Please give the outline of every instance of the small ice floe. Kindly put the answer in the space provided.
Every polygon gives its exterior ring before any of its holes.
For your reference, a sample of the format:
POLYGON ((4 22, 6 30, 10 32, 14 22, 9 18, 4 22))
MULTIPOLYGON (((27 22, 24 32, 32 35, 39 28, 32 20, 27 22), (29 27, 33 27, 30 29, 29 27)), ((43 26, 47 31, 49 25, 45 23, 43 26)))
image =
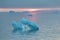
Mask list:
POLYGON ((15 13, 15 10, 14 9, 10 9, 9 12, 10 13, 15 13))
POLYGON ((13 16, 16 12, 13 10, 9 10, 9 12, 8 12, 10 16, 13 16))
POLYGON ((32 16, 32 14, 27 15, 30 16, 32 16))
POLYGON ((19 31, 24 33, 28 33, 35 32, 39 30, 38 26, 34 23, 24 18, 23 18, 18 22, 20 23, 16 23, 16 21, 14 21, 13 20, 12 25, 14 29, 13 32, 15 32, 19 31))

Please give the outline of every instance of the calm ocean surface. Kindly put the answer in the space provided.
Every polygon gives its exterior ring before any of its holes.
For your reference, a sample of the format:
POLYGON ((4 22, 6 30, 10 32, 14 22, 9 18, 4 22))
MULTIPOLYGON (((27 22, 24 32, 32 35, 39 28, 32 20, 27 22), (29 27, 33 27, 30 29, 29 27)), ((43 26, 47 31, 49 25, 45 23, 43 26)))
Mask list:
POLYGON ((12 13, 4 12, 0 12, 0 40, 60 40, 60 12, 58 11, 41 11, 43 12, 32 13, 24 12, 20 13, 18 12, 12 13), (14 21, 14 20, 18 23, 20 19, 24 18, 23 17, 37 24, 39 28, 39 30, 35 33, 25 35, 27 34, 18 34, 20 33, 13 34, 12 32, 13 28, 12 25, 12 21, 14 21))

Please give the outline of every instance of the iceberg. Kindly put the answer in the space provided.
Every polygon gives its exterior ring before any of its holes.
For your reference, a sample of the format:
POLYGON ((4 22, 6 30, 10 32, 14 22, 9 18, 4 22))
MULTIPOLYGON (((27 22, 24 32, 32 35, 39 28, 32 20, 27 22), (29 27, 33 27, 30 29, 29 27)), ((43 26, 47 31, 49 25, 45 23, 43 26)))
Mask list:
POLYGON ((13 32, 20 31, 22 31, 22 24, 21 23, 19 24, 15 22, 17 21, 13 21, 12 24, 13 28, 13 32))
POLYGON ((13 20, 12 25, 13 26, 14 30, 13 32, 19 31, 28 33, 33 32, 35 32, 39 30, 38 26, 34 23, 24 18, 22 18, 19 22, 18 24, 15 20, 14 22, 13 20))
POLYGON ((38 26, 34 23, 24 18, 22 18, 21 21, 22 24, 27 25, 28 25, 28 27, 32 30, 27 31, 30 32, 31 32, 39 30, 38 26))

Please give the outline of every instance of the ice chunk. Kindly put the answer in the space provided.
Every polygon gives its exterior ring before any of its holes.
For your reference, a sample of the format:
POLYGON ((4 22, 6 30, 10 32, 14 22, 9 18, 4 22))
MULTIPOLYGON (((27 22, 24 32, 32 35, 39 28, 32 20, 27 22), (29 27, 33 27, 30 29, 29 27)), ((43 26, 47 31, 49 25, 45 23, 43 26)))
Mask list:
POLYGON ((23 24, 28 24, 29 22, 27 19, 23 18, 22 18, 20 22, 23 24))
POLYGON ((27 15, 30 16, 32 16, 32 14, 27 15))
POLYGON ((22 18, 21 23, 27 25, 28 25, 28 26, 31 30, 28 31, 30 32, 39 30, 38 26, 34 23, 24 18, 22 18))
POLYGON ((23 32, 27 32, 27 33, 31 32, 35 32, 39 30, 38 26, 34 23, 24 18, 22 18, 19 23, 16 23, 16 21, 13 21, 12 25, 15 31, 18 31, 16 30, 23 32))
POLYGON ((13 32, 19 31, 22 31, 22 24, 19 24, 15 22, 17 21, 13 21, 12 23, 13 29, 14 27, 13 32))

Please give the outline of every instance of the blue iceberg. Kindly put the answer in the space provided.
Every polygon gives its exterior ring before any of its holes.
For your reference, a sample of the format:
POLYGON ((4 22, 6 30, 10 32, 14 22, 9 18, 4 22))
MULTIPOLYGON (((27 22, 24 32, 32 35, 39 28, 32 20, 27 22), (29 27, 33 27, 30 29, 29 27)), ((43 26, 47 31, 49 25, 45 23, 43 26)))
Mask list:
POLYGON ((30 32, 31 32, 39 30, 38 26, 34 23, 24 18, 22 18, 21 21, 22 24, 27 25, 28 25, 28 27, 32 30, 27 31, 30 32))
POLYGON ((15 22, 17 21, 13 21, 12 23, 13 29, 14 27, 13 32, 19 31, 22 31, 22 24, 21 23, 19 24, 15 22))
POLYGON ((14 29, 13 33, 14 32, 19 31, 28 33, 33 32, 35 32, 39 30, 38 26, 34 23, 24 18, 23 18, 18 22, 20 23, 16 23, 16 21, 14 21, 13 20, 12 25, 14 29))

